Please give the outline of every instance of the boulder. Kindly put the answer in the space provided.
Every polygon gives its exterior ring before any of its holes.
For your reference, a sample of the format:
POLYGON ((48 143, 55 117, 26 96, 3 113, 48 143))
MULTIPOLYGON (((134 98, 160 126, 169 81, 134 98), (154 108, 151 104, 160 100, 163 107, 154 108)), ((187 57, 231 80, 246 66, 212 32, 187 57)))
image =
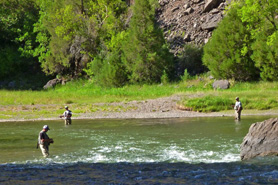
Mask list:
POLYGON ((45 84, 43 88, 46 89, 55 87, 56 85, 62 82, 62 80, 58 79, 53 79, 49 81, 48 81, 46 85, 45 84))
POLYGON ((228 89, 230 85, 229 81, 227 80, 216 80, 213 84, 213 88, 216 89, 220 88, 221 89, 228 89))
POLYGON ((190 7, 189 8, 185 10, 185 15, 188 15, 194 12, 194 9, 190 7))
POLYGON ((201 25, 202 30, 207 30, 211 31, 215 29, 217 26, 219 21, 220 22, 222 20, 222 16, 219 12, 219 14, 211 15, 207 17, 208 20, 201 25))
POLYGON ((205 0, 205 4, 203 12, 206 13, 204 12, 208 12, 217 7, 221 4, 222 0, 205 0))
POLYGON ((210 23, 206 23, 202 24, 201 28, 203 29, 201 30, 207 30, 211 31, 215 29, 217 26, 218 22, 208 22, 210 23))
POLYGON ((262 122, 258 122, 253 124, 250 126, 248 134, 244 137, 242 144, 240 146, 240 154, 241 160, 245 160, 253 158, 259 156, 278 156, 278 118, 272 118, 262 122))
POLYGON ((159 4, 162 6, 163 6, 169 3, 169 0, 159 0, 159 4))

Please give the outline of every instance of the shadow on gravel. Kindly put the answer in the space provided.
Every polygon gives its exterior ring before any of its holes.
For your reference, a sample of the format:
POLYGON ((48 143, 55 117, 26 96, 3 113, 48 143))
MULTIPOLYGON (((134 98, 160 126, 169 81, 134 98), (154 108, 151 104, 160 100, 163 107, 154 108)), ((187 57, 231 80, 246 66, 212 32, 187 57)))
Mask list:
POLYGON ((94 163, 58 164, 44 164, 46 165, 34 164, 19 165, 13 164, 4 164, 0 165, 0 184, 274 184, 278 183, 278 174, 277 165, 262 165, 248 164, 240 162, 234 163, 191 164, 183 163, 116 163, 110 164, 94 163))

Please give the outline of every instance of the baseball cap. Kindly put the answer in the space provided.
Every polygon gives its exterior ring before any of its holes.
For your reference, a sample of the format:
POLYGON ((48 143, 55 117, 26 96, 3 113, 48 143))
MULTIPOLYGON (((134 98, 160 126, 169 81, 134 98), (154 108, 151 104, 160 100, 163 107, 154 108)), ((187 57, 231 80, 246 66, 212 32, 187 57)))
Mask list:
POLYGON ((47 129, 50 130, 49 126, 48 125, 44 125, 43 128, 43 129, 47 129))
POLYGON ((240 98, 238 97, 235 98, 236 100, 240 98))
POLYGON ((65 108, 68 108, 68 106, 65 106, 65 108))

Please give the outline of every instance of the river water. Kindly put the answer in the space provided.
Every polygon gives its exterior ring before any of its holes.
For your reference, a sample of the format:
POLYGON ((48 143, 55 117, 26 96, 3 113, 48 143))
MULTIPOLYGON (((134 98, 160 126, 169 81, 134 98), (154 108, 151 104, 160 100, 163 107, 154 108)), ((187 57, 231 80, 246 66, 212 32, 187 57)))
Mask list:
POLYGON ((278 183, 278 160, 274 158, 259 158, 244 162, 240 161, 239 147, 251 124, 271 117, 253 116, 244 118, 239 122, 235 121, 230 117, 208 118, 147 119, 119 119, 73 120, 73 125, 65 126, 63 121, 50 121, 12 122, 0 123, 0 184, 124 184, 273 184, 278 183), (45 124, 49 125, 48 136, 54 139, 54 143, 50 147, 50 157, 46 159, 42 157, 40 149, 36 149, 37 136, 45 124))

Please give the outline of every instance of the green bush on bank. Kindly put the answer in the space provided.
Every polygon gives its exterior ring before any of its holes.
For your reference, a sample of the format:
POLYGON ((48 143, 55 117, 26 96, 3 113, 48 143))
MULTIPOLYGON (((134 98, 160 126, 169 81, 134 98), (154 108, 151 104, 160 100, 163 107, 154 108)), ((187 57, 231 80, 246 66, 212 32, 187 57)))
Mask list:
POLYGON ((208 91, 202 96, 192 97, 186 97, 179 103, 185 107, 190 108, 194 111, 203 112, 215 112, 228 110, 232 110, 235 102, 235 97, 240 97, 240 101, 242 102, 244 109, 253 110, 261 110, 278 109, 277 91, 278 92, 278 82, 243 82, 241 83, 235 83, 230 89, 226 90, 218 90, 208 91))
POLYGON ((192 109, 193 111, 204 112, 216 112, 220 111, 227 110, 231 109, 232 101, 228 100, 230 99, 226 99, 223 97, 221 97, 209 95, 210 96, 206 96, 198 98, 189 99, 182 102, 186 107, 192 109))

